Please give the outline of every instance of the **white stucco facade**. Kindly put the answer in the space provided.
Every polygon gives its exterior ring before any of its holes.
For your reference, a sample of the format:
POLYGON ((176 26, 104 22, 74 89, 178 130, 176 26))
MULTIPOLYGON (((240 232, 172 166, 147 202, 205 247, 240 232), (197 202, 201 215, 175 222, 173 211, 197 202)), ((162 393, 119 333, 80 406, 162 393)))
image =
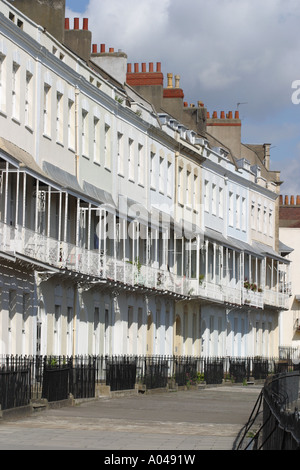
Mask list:
POLYGON ((280 227, 280 239, 283 244, 290 248, 290 252, 287 256, 291 263, 290 274, 291 281, 292 279, 288 310, 281 313, 280 320, 280 345, 283 347, 295 348, 299 350, 300 346, 300 332, 299 328, 300 322, 300 274, 299 270, 300 256, 299 244, 300 228, 280 227))
POLYGON ((186 128, 168 114, 157 114, 152 105, 127 85, 110 80, 95 67, 91 67, 4 0, 0 0, 0 10, 3 15, 0 28, 0 241, 1 354, 75 355, 80 354, 111 355, 179 355, 236 356, 275 355, 278 344, 278 311, 285 306, 286 296, 279 294, 279 264, 289 264, 276 252, 274 215, 277 190, 259 181, 253 169, 243 167, 226 151, 186 128), (265 222, 266 226, 254 224, 254 217, 265 222), (262 219, 252 211, 261 208, 262 219), (254 287, 245 287, 245 279, 254 287))

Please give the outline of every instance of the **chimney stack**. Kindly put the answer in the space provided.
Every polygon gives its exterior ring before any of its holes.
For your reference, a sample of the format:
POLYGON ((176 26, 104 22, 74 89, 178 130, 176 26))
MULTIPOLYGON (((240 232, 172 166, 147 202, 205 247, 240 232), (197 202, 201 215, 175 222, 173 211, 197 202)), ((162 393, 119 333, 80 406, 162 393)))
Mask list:
POLYGON ((214 111, 211 118, 208 114, 207 116, 206 127, 208 132, 213 136, 220 141, 224 143, 224 145, 229 147, 236 158, 240 158, 241 154, 241 122, 238 111, 235 112, 233 117, 233 112, 231 111, 225 114, 225 112, 221 110, 219 118, 217 111, 214 111))
MULTIPOLYGON (((130 64, 129 63, 127 67, 127 55, 121 51, 115 52, 114 47, 109 47, 107 52, 105 44, 100 44, 100 51, 99 53, 96 47, 93 48, 91 57, 91 61, 107 73, 119 81, 119 83, 123 85, 126 80, 126 73, 127 69, 130 64)), ((135 64, 135 69, 139 65, 135 64)))
POLYGON ((65 20, 64 43, 71 51, 77 55, 82 59, 87 62, 90 60, 92 45, 92 35, 88 28, 88 18, 83 19, 82 29, 80 29, 80 19, 76 17, 74 20, 74 24, 73 29, 70 29, 70 22, 67 17, 65 20))
POLYGON ((36 23, 41 26, 60 42, 64 44, 64 36, 65 4, 65 0, 8 0, 13 6, 19 10, 36 23))
POLYGON ((270 168, 270 150, 271 144, 264 144, 264 164, 266 169, 269 170, 270 168))

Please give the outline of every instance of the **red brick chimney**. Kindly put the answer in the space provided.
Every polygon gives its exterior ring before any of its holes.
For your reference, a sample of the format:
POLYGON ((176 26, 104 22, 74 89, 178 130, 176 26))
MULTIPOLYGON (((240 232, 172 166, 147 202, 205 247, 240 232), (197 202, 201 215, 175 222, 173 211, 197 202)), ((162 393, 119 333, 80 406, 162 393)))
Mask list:
POLYGON ((282 227, 296 228, 300 228, 300 195, 294 196, 290 196, 285 195, 284 198, 281 194, 279 203, 280 203, 279 211, 280 209, 279 218, 279 226, 282 227))
POLYGON ((129 85, 133 87, 156 86, 163 86, 163 75, 161 71, 161 64, 159 61, 156 65, 156 71, 153 70, 153 64, 154 63, 150 62, 148 72, 146 68, 146 63, 142 63, 141 70, 138 63, 134 63, 134 71, 132 71, 132 64, 127 64, 127 70, 126 81, 129 85))

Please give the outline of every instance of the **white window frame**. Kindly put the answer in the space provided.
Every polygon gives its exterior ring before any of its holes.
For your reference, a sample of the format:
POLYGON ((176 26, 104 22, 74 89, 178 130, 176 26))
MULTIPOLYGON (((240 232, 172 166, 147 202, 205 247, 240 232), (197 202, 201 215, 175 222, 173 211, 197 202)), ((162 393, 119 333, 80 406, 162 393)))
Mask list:
POLYGON ((96 116, 94 114, 93 121, 93 161, 98 164, 100 164, 100 119, 96 116))
POLYGON ((105 123, 104 130, 105 135, 104 138, 104 165, 107 170, 111 170, 111 127, 109 124, 105 123))
POLYGON ((20 120, 20 78, 21 68, 19 64, 13 60, 12 67, 12 118, 17 121, 19 122, 20 120))
POLYGON ((207 212, 209 212, 210 203, 209 199, 210 187, 209 182, 210 181, 206 180, 204 182, 204 210, 207 212))
POLYGON ((129 138, 128 141, 128 178, 130 181, 134 181, 135 179, 135 170, 134 151, 134 140, 131 138, 129 138))
POLYGON ((144 168, 143 162, 144 164, 144 147, 143 145, 139 143, 138 146, 138 182, 140 186, 144 186, 145 182, 144 168))
POLYGON ((117 134, 117 156, 118 174, 122 176, 124 176, 124 138, 123 133, 119 132, 117 134))
POLYGON ((63 144, 63 94, 57 90, 56 95, 56 142, 60 144, 63 144))
POLYGON ((0 110, 4 113, 6 113, 6 88, 7 82, 6 69, 7 59, 6 61, 6 56, 1 53, 0 54, 0 110))
POLYGON ((69 150, 75 151, 75 104, 74 100, 70 99, 68 99, 68 146, 69 150))
POLYGON ((44 87, 43 106, 43 133, 45 137, 51 138, 51 85, 44 83, 44 87))
POLYGON ((29 71, 27 69, 26 73, 25 104, 25 126, 30 129, 32 129, 33 125, 33 74, 29 71))

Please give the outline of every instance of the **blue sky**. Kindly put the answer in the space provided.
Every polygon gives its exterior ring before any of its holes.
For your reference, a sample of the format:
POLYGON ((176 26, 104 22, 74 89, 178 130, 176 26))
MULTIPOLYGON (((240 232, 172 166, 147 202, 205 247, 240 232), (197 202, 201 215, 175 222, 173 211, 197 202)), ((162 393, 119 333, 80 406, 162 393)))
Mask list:
POLYGON ((86 9, 87 6, 89 2, 88 0, 66 0, 66 6, 74 11, 79 13, 83 13, 86 9))
POLYGON ((300 17, 299 0, 209 0, 133 0, 66 0, 66 16, 71 18, 76 16, 89 18, 89 28, 93 34, 93 43, 122 50, 127 53, 129 63, 140 62, 161 62, 164 76, 169 72, 181 75, 180 83, 188 103, 203 101, 209 111, 234 111, 238 106, 242 120, 242 142, 256 144, 271 143, 271 169, 280 171, 283 181, 282 194, 295 195, 300 193, 300 104, 292 103, 293 82, 300 79, 300 17))

